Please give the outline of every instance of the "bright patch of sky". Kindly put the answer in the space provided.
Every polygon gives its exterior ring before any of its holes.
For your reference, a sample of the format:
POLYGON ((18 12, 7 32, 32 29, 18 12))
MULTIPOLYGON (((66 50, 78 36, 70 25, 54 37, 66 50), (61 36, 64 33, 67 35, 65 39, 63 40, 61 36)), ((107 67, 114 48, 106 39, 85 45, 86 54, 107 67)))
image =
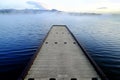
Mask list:
POLYGON ((76 12, 97 12, 101 13, 114 12, 120 12, 120 0, 0 0, 0 9, 9 9, 13 8, 16 9, 46 9, 44 8, 49 9, 55 9, 63 11, 76 12))

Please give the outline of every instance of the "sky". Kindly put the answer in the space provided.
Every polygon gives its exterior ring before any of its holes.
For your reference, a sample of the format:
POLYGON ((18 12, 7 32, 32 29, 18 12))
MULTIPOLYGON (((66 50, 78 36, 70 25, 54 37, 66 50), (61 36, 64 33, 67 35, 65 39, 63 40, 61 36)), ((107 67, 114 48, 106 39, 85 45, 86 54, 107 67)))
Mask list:
POLYGON ((120 0, 0 0, 0 9, 12 9, 10 8, 19 9, 43 9, 41 10, 46 9, 55 9, 63 11, 74 12, 88 12, 103 13, 120 13, 120 0))

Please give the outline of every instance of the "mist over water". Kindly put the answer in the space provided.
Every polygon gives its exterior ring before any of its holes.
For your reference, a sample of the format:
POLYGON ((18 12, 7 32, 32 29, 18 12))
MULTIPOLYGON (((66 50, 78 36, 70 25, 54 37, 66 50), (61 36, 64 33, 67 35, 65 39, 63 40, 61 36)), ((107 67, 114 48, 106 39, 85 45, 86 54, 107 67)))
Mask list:
POLYGON ((16 80, 23 70, 33 54, 35 53, 37 49, 41 44, 42 41, 52 25, 67 25, 67 26, 73 33, 77 39, 83 46, 101 68, 106 75, 112 80, 120 80, 120 31, 120 16, 115 16, 111 15, 107 16, 101 15, 92 15, 74 16, 63 13, 59 13, 47 12, 48 13, 34 14, 0 14, 0 80, 2 79, 7 80, 16 80))

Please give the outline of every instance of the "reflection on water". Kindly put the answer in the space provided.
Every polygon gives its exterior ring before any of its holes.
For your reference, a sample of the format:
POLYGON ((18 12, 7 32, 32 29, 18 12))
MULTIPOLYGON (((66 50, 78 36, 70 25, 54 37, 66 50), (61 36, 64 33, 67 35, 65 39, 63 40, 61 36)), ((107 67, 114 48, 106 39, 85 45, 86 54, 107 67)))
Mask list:
POLYGON ((0 79, 8 79, 15 80, 21 72, 37 49, 41 44, 41 42, 52 25, 59 24, 66 24, 70 29, 76 37, 77 39, 85 48, 97 63, 111 80, 120 80, 120 76, 119 78, 120 72, 120 25, 119 20, 120 22, 120 16, 72 16, 65 14, 46 13, 41 13, 43 14, 21 14, 11 15, 13 14, 7 15, 0 15, 0 64, 0 79))

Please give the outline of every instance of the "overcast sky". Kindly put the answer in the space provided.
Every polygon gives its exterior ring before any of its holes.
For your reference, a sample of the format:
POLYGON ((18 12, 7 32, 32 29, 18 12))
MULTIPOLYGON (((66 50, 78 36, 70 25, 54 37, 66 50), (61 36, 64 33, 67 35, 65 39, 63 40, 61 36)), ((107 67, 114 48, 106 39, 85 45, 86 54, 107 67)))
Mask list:
POLYGON ((77 12, 102 12, 100 13, 109 12, 120 12, 120 0, 0 0, 0 9, 9 9, 13 8, 18 9, 39 9, 37 8, 42 9, 57 9, 63 11, 67 11, 72 12, 70 11, 74 12, 72 11, 77 12))

